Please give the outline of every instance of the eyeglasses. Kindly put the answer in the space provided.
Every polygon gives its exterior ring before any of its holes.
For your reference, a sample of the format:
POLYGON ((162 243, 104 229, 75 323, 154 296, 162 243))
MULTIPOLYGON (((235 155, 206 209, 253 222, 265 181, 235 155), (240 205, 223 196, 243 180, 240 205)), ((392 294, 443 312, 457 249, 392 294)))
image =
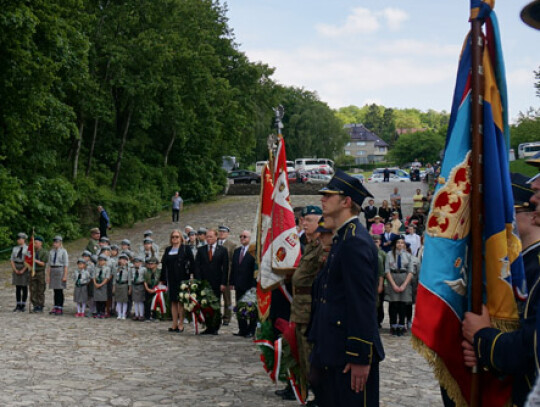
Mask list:
POLYGON ((181 237, 178 235, 172 235, 171 238, 176 239, 181 237))
POLYGON ((249 236, 245 235, 240 235, 239 238, 246 238, 249 236))

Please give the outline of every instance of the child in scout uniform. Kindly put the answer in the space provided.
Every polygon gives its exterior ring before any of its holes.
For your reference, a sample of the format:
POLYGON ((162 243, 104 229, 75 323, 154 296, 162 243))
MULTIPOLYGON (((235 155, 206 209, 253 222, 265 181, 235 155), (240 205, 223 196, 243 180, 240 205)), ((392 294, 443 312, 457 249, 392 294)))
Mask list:
POLYGON ((145 259, 145 261, 151 257, 157 257, 158 254, 153 247, 154 243, 153 239, 149 237, 146 237, 143 242, 143 245, 139 253, 140 256, 145 259))
POLYGON ((97 314, 93 317, 101 318, 105 318, 105 307, 107 299, 107 284, 111 276, 111 272, 110 268, 107 264, 107 257, 104 255, 99 255, 98 260, 98 264, 95 269, 94 274, 94 278, 93 282, 94 286, 94 299, 96 306, 97 314))
MULTIPOLYGON (((84 250, 82 254, 82 258, 87 261, 87 270, 88 270, 91 282, 92 282, 95 277, 94 273, 97 260, 97 256, 92 254, 89 250, 84 250)), ((87 284, 88 298, 87 304, 93 316, 96 314, 96 308, 94 300, 94 283, 89 283, 91 284, 87 284)))
POLYGON ((45 270, 48 260, 49 252, 43 248, 44 239, 40 236, 35 236, 34 241, 34 275, 30 276, 31 298, 30 297, 33 307, 33 312, 43 312, 45 301, 45 292, 46 288, 45 277, 45 270))
POLYGON ((123 239, 121 242, 120 251, 125 253, 128 255, 130 262, 133 258, 133 252, 131 249, 131 245, 130 240, 126 239, 123 239))
POLYGON ((27 235, 21 232, 17 234, 17 245, 13 248, 11 256, 12 278, 12 285, 16 285, 16 306, 13 310, 13 312, 24 312, 28 293, 29 275, 28 268, 24 262, 28 247, 26 244, 27 235))
POLYGON ((133 260, 133 266, 130 270, 130 289, 132 296, 134 312, 133 320, 144 321, 144 306, 145 296, 144 277, 146 270, 142 265, 143 259, 137 255, 133 260))
POLYGON ((124 252, 118 256, 118 262, 115 273, 113 291, 116 303, 117 319, 125 320, 126 318, 128 303, 129 275, 129 269, 128 265, 129 257, 124 252))
MULTIPOLYGON (((157 270, 158 260, 156 257, 151 257, 146 260, 146 271, 144 277, 145 298, 145 302, 144 309, 145 319, 152 321, 156 319, 155 311, 150 310, 152 300, 155 293, 155 287, 159 284, 160 280, 161 270, 157 270)), ((165 313, 161 310, 162 315, 165 313)))
POLYGON ((50 313, 56 315, 63 315, 64 294, 63 290, 66 288, 68 272, 68 252, 63 248, 62 244, 63 238, 58 235, 53 238, 53 247, 49 254, 49 262, 47 268, 47 283, 49 284, 49 288, 54 291, 54 306, 50 313))
POLYGON ((87 268, 87 262, 84 258, 80 258, 77 262, 77 270, 75 270, 73 278, 74 280, 74 301, 77 306, 77 312, 74 317, 85 317, 86 304, 88 300, 88 290, 87 286, 91 280, 90 278, 90 274, 87 268))

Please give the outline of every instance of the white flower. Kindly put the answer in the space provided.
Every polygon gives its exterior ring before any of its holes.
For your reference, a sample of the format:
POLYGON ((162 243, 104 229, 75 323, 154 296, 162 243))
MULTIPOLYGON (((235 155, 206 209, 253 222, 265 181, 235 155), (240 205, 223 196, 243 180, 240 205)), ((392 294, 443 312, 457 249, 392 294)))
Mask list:
POLYGON ((192 298, 196 300, 197 299, 197 295, 198 294, 194 293, 192 294, 192 298))
POLYGON ((185 293, 184 296, 184 297, 187 301, 188 299, 189 301, 190 295, 189 293, 185 293))
POLYGON ((180 290, 185 290, 189 287, 185 284, 186 283, 182 284, 180 288, 182 289, 180 290))
POLYGON ((207 291, 206 290, 202 290, 200 294, 202 295, 200 296, 206 296, 207 295, 207 291))
POLYGON ((191 289, 195 290, 199 287, 198 286, 196 283, 191 285, 191 289))
POLYGON ((208 300, 204 299, 201 301, 201 305, 205 306, 206 304, 207 306, 207 301, 208 300))

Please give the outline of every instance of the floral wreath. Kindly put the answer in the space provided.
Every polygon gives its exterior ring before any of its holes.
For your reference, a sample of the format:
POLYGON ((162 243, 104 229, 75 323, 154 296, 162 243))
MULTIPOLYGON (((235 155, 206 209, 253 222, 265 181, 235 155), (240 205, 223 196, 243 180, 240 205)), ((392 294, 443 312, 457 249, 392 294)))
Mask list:
POLYGON ((180 286, 179 301, 183 304, 184 308, 187 312, 186 316, 189 321, 194 323, 196 335, 199 329, 199 324, 205 324, 206 328, 213 330, 219 328, 221 321, 221 316, 220 301, 215 295, 209 283, 205 280, 190 279, 182 281, 180 286))

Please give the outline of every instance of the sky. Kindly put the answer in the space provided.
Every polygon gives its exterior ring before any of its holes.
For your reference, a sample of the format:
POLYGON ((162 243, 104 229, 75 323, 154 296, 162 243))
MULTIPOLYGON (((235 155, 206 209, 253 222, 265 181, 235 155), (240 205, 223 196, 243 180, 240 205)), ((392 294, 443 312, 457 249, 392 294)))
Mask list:
MULTIPOLYGON (((310 0, 227 0, 229 23, 239 47, 253 62, 259 61, 276 68, 273 79, 282 85, 300 87, 317 92, 321 100, 336 108, 352 105, 362 106, 368 103, 376 103, 388 107, 430 109, 450 111, 459 55, 464 39, 469 29, 469 1, 413 0, 310 0)), ((519 17, 520 10, 531 0, 497 0, 495 7, 499 22, 506 69, 509 100, 509 114, 511 121, 530 107, 540 108, 540 98, 535 95, 533 71, 540 69, 540 32, 525 25, 519 17)))

